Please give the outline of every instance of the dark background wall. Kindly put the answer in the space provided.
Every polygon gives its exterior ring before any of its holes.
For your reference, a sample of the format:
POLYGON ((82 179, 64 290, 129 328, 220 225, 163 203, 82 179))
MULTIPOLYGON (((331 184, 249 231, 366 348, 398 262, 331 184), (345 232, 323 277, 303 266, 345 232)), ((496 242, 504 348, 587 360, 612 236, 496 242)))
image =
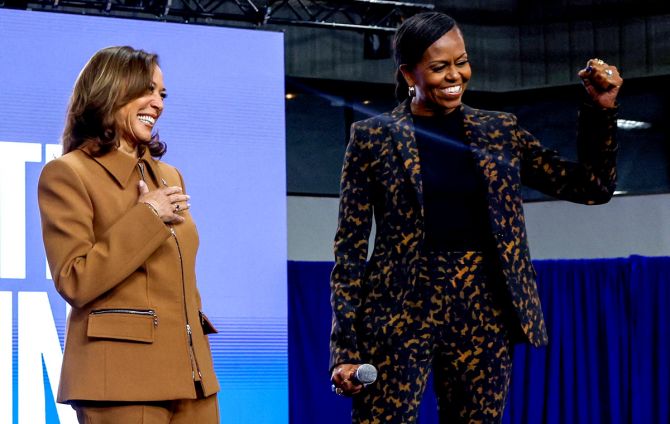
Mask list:
MULTIPOLYGON (((663 0, 438 0, 433 2, 422 1, 413 3, 431 3, 457 20, 465 33, 470 56, 479 76, 471 85, 473 90, 504 91, 569 84, 577 81, 575 73, 590 56, 600 57, 619 66, 627 78, 670 74, 670 3, 663 0)), ((288 27, 283 29, 286 35, 286 70, 288 76, 314 78, 391 83, 393 77, 391 60, 363 60, 363 33, 328 29, 288 27)))
MULTIPOLYGON (((397 104, 393 97, 393 86, 389 84, 363 83, 287 78, 287 90, 290 94, 286 104, 287 128, 287 166, 288 190, 290 194, 337 196, 339 188, 339 173, 351 122, 391 109, 397 104)), ((618 191, 622 194, 646 194, 670 192, 670 133, 667 118, 670 114, 668 99, 663 88, 670 84, 670 76, 628 79, 621 93, 619 118, 644 123, 648 128, 633 129, 619 128, 617 135, 620 146, 618 191)), ((471 106, 493 110, 502 110, 516 114, 521 125, 530 131, 546 145, 558 151, 564 156, 576 159, 576 146, 575 142, 577 111, 583 97, 582 85, 577 82, 562 86, 500 92, 468 91, 463 100, 471 106)), ((527 201, 547 199, 543 195, 529 190, 524 194, 527 201)), ((474 66, 473 79, 479 78, 479 73, 474 66)))
MULTIPOLYGON (((589 58, 598 57, 618 66, 626 81, 620 96, 620 118, 648 123, 647 129, 619 130, 618 136, 621 144, 619 194, 642 194, 670 192, 670 138, 667 120, 669 106, 665 90, 670 80, 670 2, 651 0, 440 0, 428 3, 456 18, 463 30, 474 74, 464 99, 471 106, 517 113, 520 123, 547 145, 570 157, 574 157, 576 111, 581 99, 581 86, 576 74, 589 58)), ((288 191, 293 194, 337 195, 340 167, 350 124, 354 121, 390 109, 396 104, 393 97, 394 66, 391 59, 366 59, 364 53, 364 33, 358 32, 315 28, 285 27, 287 92, 294 96, 287 103, 288 191)), ((543 199, 538 193, 527 192, 527 200, 543 199)))

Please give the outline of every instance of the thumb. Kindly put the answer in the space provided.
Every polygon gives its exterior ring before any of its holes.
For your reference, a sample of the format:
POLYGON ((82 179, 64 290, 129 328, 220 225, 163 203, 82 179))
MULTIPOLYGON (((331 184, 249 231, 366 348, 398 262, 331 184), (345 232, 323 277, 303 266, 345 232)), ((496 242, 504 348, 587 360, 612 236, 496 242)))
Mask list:
POLYGON ((145 182, 140 180, 138 184, 139 192, 140 196, 145 194, 149 193, 149 191, 148 187, 145 182))

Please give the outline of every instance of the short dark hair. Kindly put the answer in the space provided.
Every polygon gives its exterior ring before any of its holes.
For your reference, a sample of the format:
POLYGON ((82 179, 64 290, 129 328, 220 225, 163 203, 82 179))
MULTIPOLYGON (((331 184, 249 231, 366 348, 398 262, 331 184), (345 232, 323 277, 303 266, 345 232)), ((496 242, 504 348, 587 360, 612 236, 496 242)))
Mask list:
MULTIPOLYGON (((127 46, 117 46, 101 49, 92 56, 81 71, 76 81, 67 110, 65 127, 62 138, 63 154, 77 149, 86 143, 95 143, 95 155, 101 156, 118 147, 119 140, 116 129, 115 114, 122 106, 146 93, 151 85, 154 69, 158 64, 158 55, 149 53, 127 46)), ((148 146, 151 156, 160 158, 167 150, 166 144, 160 141, 157 134, 154 134, 148 146)))
POLYGON ((395 92, 397 100, 402 101, 408 97, 408 86, 399 68, 402 64, 412 67, 420 61, 426 49, 445 34, 454 28, 458 28, 456 21, 446 14, 439 12, 425 12, 413 16, 403 22, 396 32, 393 41, 393 45, 396 70, 396 88, 395 92))

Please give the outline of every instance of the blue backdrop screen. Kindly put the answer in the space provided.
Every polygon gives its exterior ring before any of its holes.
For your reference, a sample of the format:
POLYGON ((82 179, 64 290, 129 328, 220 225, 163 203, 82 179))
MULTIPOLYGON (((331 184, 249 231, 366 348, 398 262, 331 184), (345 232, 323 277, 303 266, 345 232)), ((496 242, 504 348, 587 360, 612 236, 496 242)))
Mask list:
POLYGON ((204 308, 220 331, 210 339, 222 390, 219 397, 223 423, 285 423, 288 419, 286 258, 286 215, 283 41, 282 33, 0 9, 0 423, 76 423, 72 409, 53 402, 59 376, 67 305, 55 291, 46 267, 36 197, 36 184, 43 164, 60 154, 59 140, 68 99, 79 71, 96 50, 110 45, 129 45, 159 54, 169 96, 158 124, 161 138, 169 144, 164 160, 182 170, 201 240, 197 269, 204 308))

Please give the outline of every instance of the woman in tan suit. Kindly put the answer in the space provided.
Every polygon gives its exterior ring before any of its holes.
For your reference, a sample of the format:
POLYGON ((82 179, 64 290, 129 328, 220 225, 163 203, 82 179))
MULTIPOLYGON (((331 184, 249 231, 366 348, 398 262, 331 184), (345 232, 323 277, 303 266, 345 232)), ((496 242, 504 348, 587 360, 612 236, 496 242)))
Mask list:
POLYGON ((45 248, 54 282, 58 291, 72 307, 68 323, 58 401, 72 405, 81 423, 219 423, 216 381, 207 334, 215 331, 201 310, 201 300, 196 286, 195 265, 198 237, 191 215, 182 177, 177 169, 160 161, 167 148, 152 131, 163 110, 166 91, 156 55, 128 47, 110 47, 98 51, 84 67, 77 79, 68 109, 63 139, 63 156, 48 163, 42 172, 39 183, 39 200, 45 248))

